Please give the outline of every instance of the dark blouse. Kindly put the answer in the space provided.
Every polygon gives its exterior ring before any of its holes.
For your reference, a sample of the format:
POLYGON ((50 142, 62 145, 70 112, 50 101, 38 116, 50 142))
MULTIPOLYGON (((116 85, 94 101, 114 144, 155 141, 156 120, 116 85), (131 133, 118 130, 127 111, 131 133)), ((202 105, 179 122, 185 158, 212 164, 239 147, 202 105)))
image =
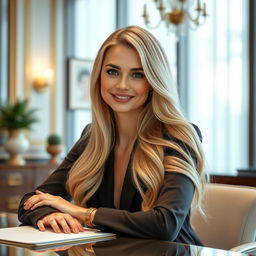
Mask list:
MULTIPOLYGON (((155 239, 166 240, 191 244, 202 245, 200 241, 190 225, 190 208, 194 193, 194 186, 191 180, 185 175, 173 172, 165 172, 164 178, 155 207, 151 210, 145 211, 141 211, 141 205, 142 199, 132 180, 130 164, 128 166, 123 185, 120 201, 120 209, 116 209, 114 205, 114 152, 111 151, 105 165, 105 170, 101 185, 96 192, 87 203, 87 207, 93 207, 98 208, 93 221, 97 228, 107 232, 111 232, 125 236, 130 236, 151 239, 155 239)), ((81 137, 64 159, 60 166, 48 177, 44 183, 37 188, 38 190, 55 195, 61 196, 68 200, 72 200, 65 187, 68 172, 83 151, 86 145, 86 141, 81 137)), ((27 198, 34 194, 33 192, 26 194, 21 201, 18 212, 19 219, 23 224, 36 226, 37 221, 44 216, 57 211, 54 207, 43 206, 31 211, 27 211, 23 208, 23 204, 27 198)), ((165 150, 165 154, 178 156, 178 153, 170 150, 165 150)), ((180 146, 184 147, 184 143, 180 146)))

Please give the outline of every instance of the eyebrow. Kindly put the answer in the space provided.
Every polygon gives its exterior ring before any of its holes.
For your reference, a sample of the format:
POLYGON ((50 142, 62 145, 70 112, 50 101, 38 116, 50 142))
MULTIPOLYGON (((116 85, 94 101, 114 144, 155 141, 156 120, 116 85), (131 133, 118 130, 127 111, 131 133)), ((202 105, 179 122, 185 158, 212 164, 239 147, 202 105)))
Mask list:
MULTIPOLYGON (((105 65, 106 67, 109 66, 119 70, 122 69, 118 66, 113 64, 107 64, 105 65)), ((138 68, 133 68, 130 70, 135 71, 143 71, 143 68, 141 67, 136 67, 138 68)))

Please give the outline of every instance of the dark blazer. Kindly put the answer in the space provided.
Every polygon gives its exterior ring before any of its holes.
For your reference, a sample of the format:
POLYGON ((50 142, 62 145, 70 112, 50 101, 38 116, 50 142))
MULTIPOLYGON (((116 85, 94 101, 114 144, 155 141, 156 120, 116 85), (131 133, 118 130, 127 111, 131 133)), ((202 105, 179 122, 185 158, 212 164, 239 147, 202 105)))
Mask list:
MULTIPOLYGON (((165 172, 164 181, 161 187, 156 205, 152 210, 145 211, 141 211, 141 205, 142 199, 133 182, 130 165, 129 162, 123 185, 120 202, 120 209, 115 209, 114 202, 114 152, 111 151, 105 165, 105 170, 102 182, 99 188, 87 203, 87 207, 94 207, 98 208, 93 223, 101 230, 123 235, 128 236, 174 241, 183 243, 201 245, 200 241, 194 232, 190 224, 190 208, 194 193, 194 186, 191 180, 185 175, 173 172, 165 172)), ((83 151, 86 145, 86 141, 82 136, 63 160, 60 166, 50 175, 44 183, 37 188, 38 190, 60 196, 70 201, 71 199, 66 190, 65 185, 68 173, 73 164, 83 151)), ((21 201, 18 212, 19 220, 24 224, 36 226, 37 221, 42 217, 48 214, 59 211, 52 207, 45 206, 29 211, 24 210, 23 204, 27 198, 34 194, 34 191, 25 195, 21 201)), ((165 155, 174 155, 179 157, 179 154, 172 149, 166 148, 165 155)), ((166 139, 175 140, 166 134, 166 139)), ((181 142, 180 146, 185 147, 181 142)))

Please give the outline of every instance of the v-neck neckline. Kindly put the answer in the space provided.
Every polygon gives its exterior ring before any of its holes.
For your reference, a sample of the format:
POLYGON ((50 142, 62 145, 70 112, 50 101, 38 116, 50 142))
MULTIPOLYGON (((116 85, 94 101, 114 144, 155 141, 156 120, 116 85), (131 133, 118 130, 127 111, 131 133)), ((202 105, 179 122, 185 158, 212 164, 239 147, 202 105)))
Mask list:
POLYGON ((130 158, 127 167, 123 183, 120 197, 120 201, 119 208, 116 208, 114 204, 114 162, 115 156, 114 147, 113 147, 106 162, 104 174, 99 194, 100 205, 103 207, 109 207, 124 210, 130 210, 132 206, 132 201, 136 193, 136 188, 132 178, 131 163, 134 151, 132 150, 130 158))

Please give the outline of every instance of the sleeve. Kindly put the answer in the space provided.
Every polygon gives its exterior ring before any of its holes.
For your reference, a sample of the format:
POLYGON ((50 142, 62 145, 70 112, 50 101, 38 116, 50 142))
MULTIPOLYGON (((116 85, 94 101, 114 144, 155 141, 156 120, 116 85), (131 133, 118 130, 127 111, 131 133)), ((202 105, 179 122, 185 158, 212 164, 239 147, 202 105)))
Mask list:
POLYGON ((108 208, 98 208, 93 223, 99 228, 103 230, 110 230, 111 232, 124 234, 126 235, 144 238, 152 238, 156 239, 174 241, 178 235, 182 227, 185 220, 189 213, 194 193, 194 186, 191 180, 186 176, 182 174, 171 172, 166 172, 165 174, 164 183, 160 191, 156 206, 151 210, 146 211, 130 212, 123 210, 108 208))
MULTIPOLYGON (((71 198, 67 192, 65 187, 68 174, 69 170, 70 170, 74 163, 82 153, 87 143, 87 139, 83 136, 88 129, 89 125, 87 125, 83 131, 81 138, 77 141, 73 147, 69 152, 60 165, 41 185, 36 188, 38 190, 55 195, 61 196, 67 200, 71 200, 71 198)), ((23 206, 24 202, 35 193, 31 192, 24 195, 20 203, 18 211, 18 217, 21 223, 23 224, 36 226, 37 221, 44 216, 57 211, 55 208, 47 206, 43 206, 31 211, 32 210, 25 210, 23 206)))

